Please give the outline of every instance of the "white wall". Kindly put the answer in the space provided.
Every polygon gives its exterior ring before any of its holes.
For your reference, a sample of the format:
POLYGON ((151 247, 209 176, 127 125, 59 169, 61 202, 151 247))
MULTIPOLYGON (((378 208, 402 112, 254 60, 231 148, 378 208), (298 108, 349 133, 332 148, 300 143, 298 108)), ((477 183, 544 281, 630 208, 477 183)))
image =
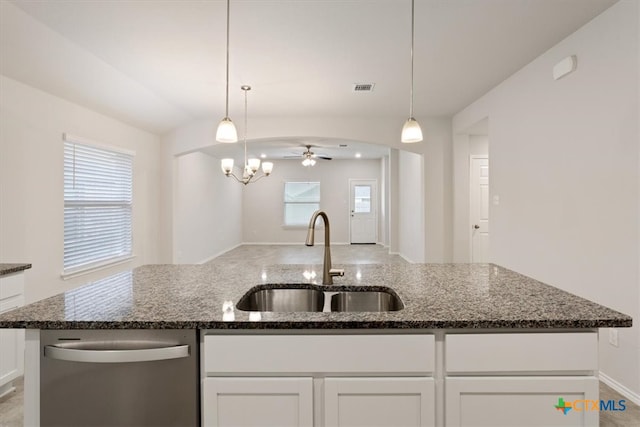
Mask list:
MULTIPOLYGON (((637 86, 637 108, 636 131, 639 136, 640 134, 640 83, 637 86)), ((637 44, 637 81, 640 81, 640 41, 637 44)), ((640 40, 640 7, 637 7, 636 14, 637 18, 636 37, 640 40)), ((637 350, 637 354, 640 354, 640 328, 636 327, 637 350)), ((638 288, 640 289, 640 249, 638 252, 638 274, 637 272, 638 280, 638 288)), ((640 173, 638 173, 638 212, 640 212, 640 173)), ((640 243, 640 214, 637 219, 638 223, 637 232, 638 230, 638 240, 640 243)), ((636 366, 637 372, 640 372, 640 357, 636 357, 636 366)), ((640 171, 640 136, 638 140, 639 147, 638 152, 638 167, 640 171)), ((640 291, 638 293, 638 311, 640 315, 640 291)), ((634 322, 640 321, 639 317, 635 317, 634 322)), ((636 394, 638 391, 636 388, 636 394)))
POLYGON ((424 238, 425 234, 424 197, 423 156, 403 151, 399 151, 398 162, 398 193, 399 207, 398 230, 398 253, 408 261, 419 263, 425 261, 425 251, 424 238))
POLYGON ((488 135, 477 135, 469 134, 469 155, 489 155, 489 140, 488 135))
POLYGON ((242 214, 242 186, 224 176, 220 169, 220 159, 198 152, 176 157, 175 162, 176 177, 174 206, 175 224, 173 263, 201 263, 225 252, 240 244, 242 233, 240 221, 242 214))
MULTIPOLYGON (((500 205, 490 207, 492 261, 630 315, 637 326, 640 314, 639 243, 639 185, 638 74, 638 29, 639 15, 637 1, 621 1, 541 56, 454 117, 455 151, 459 149, 459 133, 488 116, 490 145, 490 187, 492 195, 500 195, 500 205), (552 66, 572 53, 578 56, 578 67, 576 72, 556 82, 552 77, 552 66)), ((640 396, 640 334, 635 326, 620 329, 619 349, 609 345, 606 329, 600 337, 600 364, 602 372, 640 396)), ((456 153, 456 169, 468 167, 456 153)), ((456 229, 467 226, 456 214, 456 229)))
MULTIPOLYGON (((378 212, 380 212, 380 206, 381 160, 336 160, 328 161, 318 160, 314 167, 302 167, 300 160, 275 160, 273 175, 254 184, 250 184, 243 189, 243 243, 284 243, 303 244, 306 238, 307 226, 299 227, 283 227, 283 201, 284 181, 319 181, 321 185, 321 199, 320 208, 326 212, 329 217, 331 229, 331 243, 349 243, 349 222, 350 218, 349 195, 349 179, 373 179, 377 181, 377 190, 378 212)), ((317 243, 324 241, 324 233, 316 233, 317 243)))
POLYGON ((380 217, 379 221, 380 237, 380 243, 386 247, 390 246, 389 237, 389 233, 390 221, 389 217, 390 209, 390 184, 389 161, 389 156, 387 155, 381 159, 380 166, 381 185, 379 190, 380 194, 380 217))
POLYGON ((400 247, 399 243, 400 237, 399 225, 400 217, 400 197, 399 160, 399 154, 400 150, 391 148, 389 158, 389 238, 389 252, 392 254, 400 254, 400 247))
POLYGON ((33 264, 33 268, 26 273, 26 303, 50 296, 100 277, 143 264, 155 263, 158 259, 159 201, 159 164, 160 156, 158 137, 7 78, 0 75, 0 262, 24 262, 33 264), (135 151, 134 170, 133 250, 136 257, 133 261, 91 274, 64 281, 60 277, 63 267, 63 143, 62 136, 64 132, 135 151))
POLYGON ((411 146, 417 145, 418 153, 422 154, 423 160, 423 183, 424 199, 423 203, 424 227, 424 258, 422 262, 434 263, 451 262, 452 248, 451 242, 452 236, 452 160, 451 121, 447 119, 420 119, 421 126, 425 132, 429 131, 429 138, 419 144, 403 144, 411 146))

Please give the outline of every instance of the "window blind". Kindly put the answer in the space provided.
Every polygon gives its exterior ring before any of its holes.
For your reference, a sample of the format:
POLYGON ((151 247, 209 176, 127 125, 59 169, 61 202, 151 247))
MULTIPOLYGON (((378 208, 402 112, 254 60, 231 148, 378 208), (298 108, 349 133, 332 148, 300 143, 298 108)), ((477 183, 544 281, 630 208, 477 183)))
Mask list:
POLYGON ((86 269, 130 256, 132 252, 132 205, 133 155, 118 151, 75 142, 65 138, 64 149, 64 272, 68 273, 86 269))
POLYGON ((290 226, 307 225, 314 211, 320 208, 320 182, 285 182, 284 195, 284 213, 285 225, 290 226))

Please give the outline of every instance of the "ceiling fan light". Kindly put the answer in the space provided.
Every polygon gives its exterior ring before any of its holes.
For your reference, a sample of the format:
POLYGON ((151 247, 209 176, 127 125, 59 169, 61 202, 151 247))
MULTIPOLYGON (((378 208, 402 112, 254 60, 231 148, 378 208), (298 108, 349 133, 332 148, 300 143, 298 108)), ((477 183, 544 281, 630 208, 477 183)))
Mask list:
POLYGON ((229 117, 224 117, 221 121, 218 126, 216 134, 216 141, 223 143, 234 143, 238 141, 237 131, 235 126, 229 117))
POLYGON ((401 137, 401 143, 413 143, 422 141, 423 137, 420 125, 412 116, 405 123, 402 130, 401 137))

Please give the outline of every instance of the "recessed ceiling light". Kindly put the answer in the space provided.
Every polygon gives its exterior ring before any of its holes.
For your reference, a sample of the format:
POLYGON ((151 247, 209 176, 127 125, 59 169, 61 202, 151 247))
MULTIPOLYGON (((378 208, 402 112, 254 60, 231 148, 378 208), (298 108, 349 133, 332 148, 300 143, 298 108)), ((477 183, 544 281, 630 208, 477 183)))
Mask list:
POLYGON ((361 153, 356 153, 355 156, 357 158, 361 158, 361 153))
POLYGON ((262 153, 261 155, 260 153, 260 157, 264 159, 265 158, 267 157, 266 154, 262 153))

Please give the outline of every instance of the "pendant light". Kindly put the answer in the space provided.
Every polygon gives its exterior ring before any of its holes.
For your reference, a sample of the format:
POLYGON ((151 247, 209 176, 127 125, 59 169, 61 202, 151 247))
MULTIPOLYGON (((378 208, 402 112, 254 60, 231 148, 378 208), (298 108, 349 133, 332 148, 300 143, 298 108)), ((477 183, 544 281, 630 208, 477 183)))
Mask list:
POLYGON ((257 175, 262 160, 255 158, 248 158, 247 153, 247 122, 248 118, 247 111, 247 93, 252 87, 244 84, 241 88, 244 92, 245 121, 244 144, 244 163, 243 174, 241 179, 232 172, 234 163, 233 158, 226 158, 221 160, 221 168, 225 176, 234 178, 239 182, 246 185, 252 182, 255 182, 262 178, 271 174, 274 166, 272 162, 262 162, 262 175, 257 175))
POLYGON ((410 108, 409 117, 403 127, 401 135, 401 143, 412 143, 419 142, 423 140, 422 132, 419 124, 413 116, 413 103, 414 97, 413 93, 414 87, 414 0, 411 0, 411 78, 410 101, 410 108))
POLYGON ((216 134, 216 141, 223 143, 234 143, 238 141, 237 132, 235 126, 229 117, 229 32, 230 0, 227 0, 226 32, 226 93, 225 116, 221 121, 218 126, 216 134))

